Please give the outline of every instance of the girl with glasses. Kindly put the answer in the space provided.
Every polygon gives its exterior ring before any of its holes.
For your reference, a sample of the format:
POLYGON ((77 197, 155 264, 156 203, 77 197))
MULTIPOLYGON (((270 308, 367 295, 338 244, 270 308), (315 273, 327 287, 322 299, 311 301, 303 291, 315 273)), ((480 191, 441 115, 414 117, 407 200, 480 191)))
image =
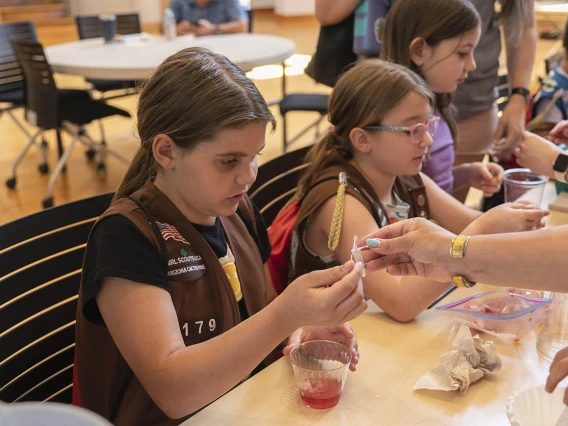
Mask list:
MULTIPOLYGON (((447 229, 468 234, 499 233, 524 230, 540 226, 541 219, 546 213, 531 205, 520 203, 500 206, 484 214, 468 208, 441 189, 430 179, 420 173, 439 120, 433 116, 435 97, 423 79, 406 67, 377 59, 370 59, 358 63, 341 76, 330 97, 329 108, 330 132, 311 149, 306 159, 309 164, 300 180, 294 199, 299 205, 289 246, 289 278, 293 279, 314 269, 324 269, 344 262, 352 256, 355 236, 363 237, 388 224, 412 217, 423 217, 434 220, 447 229)), ((441 283, 423 278, 390 276, 384 271, 367 272, 362 279, 365 293, 389 315, 401 322, 409 321, 426 308, 450 286, 449 282, 441 283)), ((280 220, 286 216, 284 210, 269 229, 269 237, 275 242, 280 220)))
POLYGON ((482 190, 487 197, 500 190, 503 168, 493 163, 487 164, 480 162, 465 163, 454 167, 456 141, 458 142, 457 126, 451 110, 451 95, 476 67, 473 55, 474 50, 478 43, 481 31, 479 16, 472 4, 467 0, 397 0, 387 16, 383 27, 379 25, 378 36, 383 42, 381 54, 383 59, 392 61, 407 67, 421 76, 436 95, 436 108, 434 113, 439 119, 438 130, 433 139, 433 144, 421 171, 431 178, 443 189, 449 193, 467 189, 471 186, 482 190))

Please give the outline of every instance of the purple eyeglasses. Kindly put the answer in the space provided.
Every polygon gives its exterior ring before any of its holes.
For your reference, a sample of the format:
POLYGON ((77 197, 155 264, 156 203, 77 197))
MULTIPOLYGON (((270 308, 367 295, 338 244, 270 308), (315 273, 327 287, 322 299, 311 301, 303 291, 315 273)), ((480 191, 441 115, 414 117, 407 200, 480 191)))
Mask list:
POLYGON ((410 127, 398 126, 371 125, 363 127, 364 130, 373 130, 395 132, 405 132, 409 134, 413 142, 417 144, 421 143, 423 139, 426 132, 427 132, 433 137, 437 130, 440 118, 441 117, 435 116, 429 116, 426 123, 418 123, 411 126, 410 127))

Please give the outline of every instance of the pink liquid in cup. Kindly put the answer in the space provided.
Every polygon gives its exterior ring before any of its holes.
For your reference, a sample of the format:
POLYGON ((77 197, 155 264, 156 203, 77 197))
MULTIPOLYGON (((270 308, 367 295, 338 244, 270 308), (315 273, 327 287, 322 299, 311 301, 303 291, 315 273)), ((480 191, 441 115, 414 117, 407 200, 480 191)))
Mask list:
POLYGON ((329 378, 314 378, 308 379, 308 383, 303 383, 300 389, 300 397, 309 408, 323 409, 330 408, 338 404, 341 398, 342 386, 342 382, 329 378))
POLYGON ((290 357, 294 373, 298 386, 301 400, 309 407, 319 409, 331 408, 339 403, 345 382, 352 355, 346 346, 332 341, 317 340, 303 343, 291 351, 290 357))

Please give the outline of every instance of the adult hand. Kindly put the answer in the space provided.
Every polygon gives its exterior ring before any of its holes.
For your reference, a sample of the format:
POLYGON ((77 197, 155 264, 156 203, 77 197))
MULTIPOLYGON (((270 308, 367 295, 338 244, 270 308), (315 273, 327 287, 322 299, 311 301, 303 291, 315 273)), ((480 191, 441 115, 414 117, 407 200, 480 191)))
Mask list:
POLYGON ((363 259, 369 271, 381 270, 387 268, 387 272, 392 275, 399 276, 415 275, 442 282, 449 281, 454 274, 450 271, 448 262, 452 259, 448 254, 454 234, 442 228, 423 218, 414 218, 395 223, 381 228, 375 232, 364 237, 359 241, 359 246, 367 245, 369 249, 363 250, 363 259))
POLYGON ((186 20, 183 20, 177 24, 176 29, 177 34, 180 35, 192 34, 194 32, 194 28, 190 22, 186 20))
POLYGON ((523 97, 518 95, 512 95, 499 121, 493 140, 494 145, 493 152, 496 157, 502 159, 510 159, 515 149, 520 143, 525 127, 525 102, 523 97))
POLYGON ((530 168, 533 172, 554 178, 554 172, 552 168, 558 154, 564 152, 554 144, 537 135, 528 132, 524 132, 523 140, 520 146, 515 150, 515 154, 519 163, 524 167, 530 168))
MULTIPOLYGON (((550 367, 549 374, 546 384, 545 389, 547 392, 552 393, 556 387, 568 374, 568 346, 558 352, 553 361, 550 367)), ((564 404, 568 405, 568 388, 564 394, 564 404)))
POLYGON ((350 350, 351 354, 350 370, 355 372, 359 359, 359 354, 357 340, 354 332, 347 322, 341 325, 329 326, 312 326, 302 327, 295 331, 289 338, 287 345, 283 350, 284 355, 289 355, 292 349, 305 342, 315 340, 328 340, 343 344, 350 350))
POLYGON ((483 191, 485 197, 488 197, 500 190, 502 179, 503 169, 500 165, 493 163, 474 162, 469 164, 467 171, 468 175, 468 181, 469 185, 483 191))
POLYGON ((294 330, 300 327, 322 325, 335 325, 342 324, 360 315, 367 307, 364 297, 363 287, 361 279, 363 268, 362 264, 349 261, 345 265, 323 270, 310 272, 294 280, 276 299, 273 303, 277 303, 280 309, 282 320, 288 322, 294 330))
POLYGON ((544 224, 542 219, 551 213, 545 210, 542 210, 535 204, 529 201, 520 200, 510 203, 505 203, 491 209, 472 222, 463 232, 465 234, 476 235, 502 233, 519 232, 542 228, 544 224))
POLYGON ((553 129, 549 132, 548 137, 549 140, 558 145, 561 144, 568 144, 568 120, 562 120, 555 125, 553 129))
POLYGON ((202 36, 211 35, 215 34, 216 26, 214 25, 209 21, 205 19, 200 19, 198 22, 199 25, 195 28, 194 34, 197 36, 202 36))

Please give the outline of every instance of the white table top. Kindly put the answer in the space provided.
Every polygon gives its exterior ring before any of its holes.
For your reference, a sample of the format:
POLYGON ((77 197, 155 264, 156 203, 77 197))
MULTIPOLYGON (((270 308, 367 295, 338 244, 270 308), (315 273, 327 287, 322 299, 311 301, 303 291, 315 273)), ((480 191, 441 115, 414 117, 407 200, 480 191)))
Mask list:
POLYGON ((56 45, 44 49, 47 57, 55 72, 79 75, 93 79, 133 80, 146 78, 169 56, 185 48, 195 46, 203 46, 227 57, 244 71, 248 71, 258 66, 281 63, 295 52, 295 44, 290 40, 275 35, 247 34, 218 35, 195 38, 194 36, 181 36, 169 42, 162 36, 137 35, 123 36, 121 43, 105 44, 102 38, 90 39, 56 45))
MULTIPOLYGON (((545 382, 550 364, 536 350, 536 334, 532 332, 517 342, 481 334, 481 338, 494 341, 502 363, 501 371, 488 375, 472 385, 465 396, 460 396, 459 392, 413 390, 414 385, 422 375, 439 364, 439 356, 453 348, 451 344, 456 330, 450 317, 431 309, 422 313, 411 323, 401 325, 390 318, 371 302, 367 311, 350 323, 358 337, 361 359, 356 373, 349 373, 341 400, 336 407, 326 410, 308 409, 300 400, 289 359, 283 358, 221 398, 185 422, 183 426, 208 425, 252 426, 261 425, 389 425, 507 426, 506 403, 512 393, 524 387, 540 385, 545 382)), ((444 299, 441 304, 458 300, 472 294, 504 289, 480 284, 472 289, 457 289, 444 299)), ((548 226, 568 224, 568 214, 554 212, 548 219, 548 226)), ((543 205, 555 198, 554 186, 550 184, 546 187, 543 205)))

